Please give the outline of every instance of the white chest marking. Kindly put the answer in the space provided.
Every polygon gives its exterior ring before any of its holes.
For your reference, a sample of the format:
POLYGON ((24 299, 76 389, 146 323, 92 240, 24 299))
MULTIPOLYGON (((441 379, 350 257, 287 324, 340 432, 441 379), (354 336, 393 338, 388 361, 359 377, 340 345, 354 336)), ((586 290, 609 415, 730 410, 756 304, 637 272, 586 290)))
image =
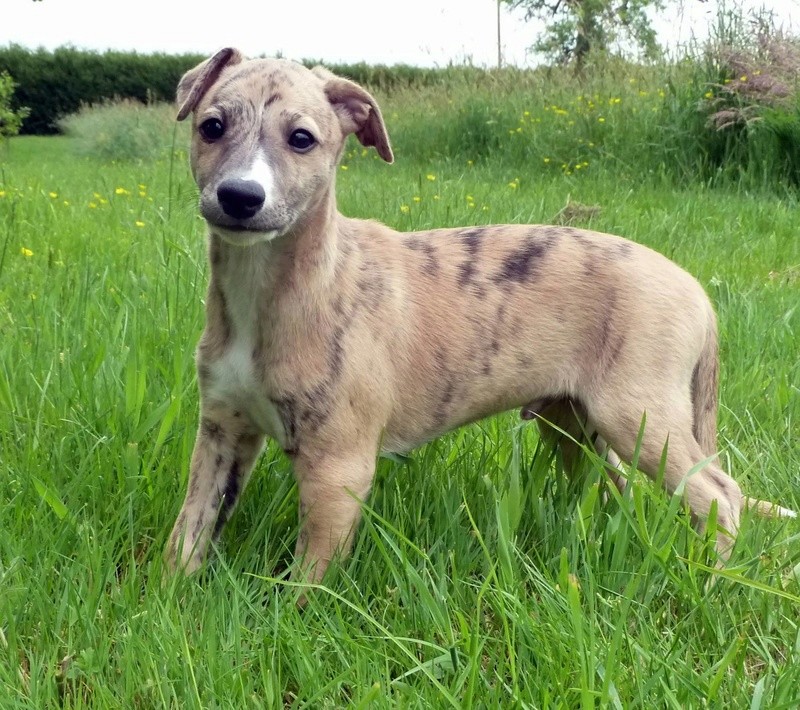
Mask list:
POLYGON ((256 374, 252 358, 252 345, 241 337, 230 344, 223 356, 210 365, 210 373, 205 394, 210 400, 229 406, 246 414, 259 429, 285 447, 290 443, 286 441, 282 421, 275 405, 264 392, 263 383, 256 374))
POLYGON ((259 285, 263 275, 263 264, 256 255, 264 251, 253 248, 242 248, 231 251, 232 268, 220 281, 231 322, 231 338, 224 352, 220 358, 209 364, 209 376, 203 393, 203 397, 243 413, 264 433, 273 438, 284 448, 289 446, 279 412, 274 402, 269 398, 263 379, 263 374, 256 371, 253 355, 256 342, 258 312, 256 306, 260 290, 259 285), (227 274, 236 274, 234 278, 227 274))

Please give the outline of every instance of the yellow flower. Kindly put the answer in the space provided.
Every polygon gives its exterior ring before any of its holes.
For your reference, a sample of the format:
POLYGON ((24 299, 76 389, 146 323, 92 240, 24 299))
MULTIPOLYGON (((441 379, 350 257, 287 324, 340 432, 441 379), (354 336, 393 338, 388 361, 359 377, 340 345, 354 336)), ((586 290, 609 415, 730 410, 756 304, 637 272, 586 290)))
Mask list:
POLYGON ((122 187, 117 187, 115 190, 115 194, 118 195, 126 195, 130 194, 129 191, 122 187))
POLYGON ((108 200, 104 198, 100 198, 100 204, 108 204, 108 200))
POLYGON ((345 171, 349 169, 347 165, 341 165, 340 168, 341 170, 345 171))
POLYGON ((96 209, 97 208, 97 204, 94 202, 90 202, 88 205, 88 207, 92 209, 96 209))
POLYGON ((433 200, 438 201, 440 198, 441 197, 437 194, 433 196, 433 200))
POLYGON ((5 191, 1 190, 0 191, 0 198, 1 198, 5 197, 6 193, 5 191))
POLYGON ((545 164, 549 163, 551 159, 549 157, 545 157, 543 160, 543 161, 545 164))
POLYGON ((467 165, 471 167, 475 163, 471 160, 467 160, 467 165))
POLYGON ((64 199, 63 204, 64 206, 68 206, 70 205, 69 201, 65 200, 64 199))
POLYGON ((401 204, 400 209, 401 213, 406 214, 410 213, 410 207, 406 204, 401 204))
POLYGON ((58 193, 54 192, 49 192, 49 196, 53 199, 55 199, 58 197, 58 193))
POLYGON ((29 249, 22 247, 21 250, 21 254, 26 257, 30 257, 33 256, 33 252, 29 249))
POLYGON ((146 189, 146 185, 142 184, 138 184, 137 186, 140 191, 145 191, 146 189))
POLYGON ((473 196, 469 195, 467 195, 466 198, 467 201, 474 201, 474 200, 473 196))
POLYGON ((531 115, 530 111, 527 111, 527 110, 523 112, 523 116, 528 117, 531 115))
POLYGON ((742 82, 746 82, 748 79, 747 75, 743 75, 740 77, 740 81, 742 82))
POLYGON ((427 173, 426 178, 428 181, 434 181, 436 180, 436 176, 433 174, 428 174, 427 173))
POLYGON ((508 187, 512 189, 516 189, 518 187, 518 183, 515 181, 513 181, 508 183, 508 187))
POLYGON ((487 212, 489 211, 489 207, 487 205, 483 205, 482 207, 482 211, 487 212))
POLYGON ((605 122, 605 118, 601 116, 601 117, 598 118, 598 122, 603 123, 605 122))
POLYGON ((136 222, 135 220, 135 226, 141 228, 145 226, 145 223, 141 221, 137 220, 136 222))
POLYGON ((96 199, 101 199, 101 195, 99 193, 95 192, 94 191, 93 196, 96 199))
POLYGON ((143 198, 147 196, 145 191, 144 190, 140 190, 138 194, 139 194, 139 196, 143 198))
POLYGON ((418 203, 421 201, 421 197, 416 195, 412 198, 414 202, 418 203))
POLYGON ((712 91, 708 91, 704 94, 704 98, 709 99, 713 97, 713 93, 712 91))

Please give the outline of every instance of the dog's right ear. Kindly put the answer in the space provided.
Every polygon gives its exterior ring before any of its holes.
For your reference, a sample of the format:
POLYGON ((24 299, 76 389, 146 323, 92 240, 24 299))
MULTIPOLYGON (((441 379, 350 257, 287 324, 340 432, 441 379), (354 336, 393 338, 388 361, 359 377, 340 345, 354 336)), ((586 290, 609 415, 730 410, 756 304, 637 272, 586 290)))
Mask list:
POLYGON ((224 48, 197 66, 185 73, 178 84, 177 93, 177 103, 180 108, 177 117, 177 121, 183 121, 196 107, 203 96, 216 81, 222 71, 226 66, 240 63, 243 59, 243 55, 235 48, 224 48))

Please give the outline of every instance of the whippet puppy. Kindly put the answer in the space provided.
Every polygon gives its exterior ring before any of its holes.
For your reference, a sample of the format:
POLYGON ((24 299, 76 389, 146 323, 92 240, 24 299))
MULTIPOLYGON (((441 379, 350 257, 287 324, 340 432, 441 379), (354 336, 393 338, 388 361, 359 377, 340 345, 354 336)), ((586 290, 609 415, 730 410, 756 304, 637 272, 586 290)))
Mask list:
MULTIPOLYGON (((193 572, 232 513, 267 436, 275 439, 292 460, 299 491, 301 528, 295 550, 301 580, 319 581, 334 556, 349 551, 363 501, 369 492, 379 451, 405 452, 461 425, 518 406, 525 418, 542 418, 567 434, 597 432, 623 460, 630 461, 645 416, 637 466, 654 478, 666 447, 663 484, 672 493, 682 484, 685 501, 701 526, 716 501, 719 554, 727 557, 746 499, 715 457, 718 365, 716 318, 706 293, 694 278, 656 251, 616 236, 559 226, 501 225, 399 233, 377 222, 347 218, 336 210, 335 175, 349 133, 390 164, 394 157, 380 109, 370 93, 349 80, 283 59, 247 59, 228 47, 184 75, 178 87, 179 121, 192 114, 191 168, 200 193, 200 210, 208 225, 211 276, 206 303, 206 325, 197 352, 201 418, 184 502, 165 553, 169 565, 193 572)), ((576 443, 562 434, 559 444, 574 454, 576 443)), ((790 513, 754 500, 767 512, 790 513)))

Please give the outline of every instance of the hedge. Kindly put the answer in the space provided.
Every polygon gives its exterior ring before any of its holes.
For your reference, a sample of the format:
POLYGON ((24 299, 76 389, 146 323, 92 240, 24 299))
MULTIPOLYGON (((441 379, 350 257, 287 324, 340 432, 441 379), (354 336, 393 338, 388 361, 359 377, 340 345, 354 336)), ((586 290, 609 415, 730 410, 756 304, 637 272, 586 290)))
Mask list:
MULTIPOLYGON (((108 51, 102 53, 65 47, 50 51, 42 49, 32 50, 13 44, 0 48, 0 72, 6 70, 18 85, 14 97, 14 106, 28 106, 31 112, 22 128, 22 133, 35 134, 58 133, 57 119, 80 110, 81 104, 95 104, 107 99, 126 98, 144 102, 174 100, 176 86, 183 73, 204 59, 205 55, 191 54, 177 55, 108 51)), ((431 85, 443 82, 449 70, 420 68, 403 65, 388 67, 361 63, 352 65, 328 65, 331 70, 371 88, 386 91, 412 85, 431 85)), ((477 72, 481 70, 461 67, 455 71, 477 72)), ((319 62, 304 61, 309 66, 319 62)))

